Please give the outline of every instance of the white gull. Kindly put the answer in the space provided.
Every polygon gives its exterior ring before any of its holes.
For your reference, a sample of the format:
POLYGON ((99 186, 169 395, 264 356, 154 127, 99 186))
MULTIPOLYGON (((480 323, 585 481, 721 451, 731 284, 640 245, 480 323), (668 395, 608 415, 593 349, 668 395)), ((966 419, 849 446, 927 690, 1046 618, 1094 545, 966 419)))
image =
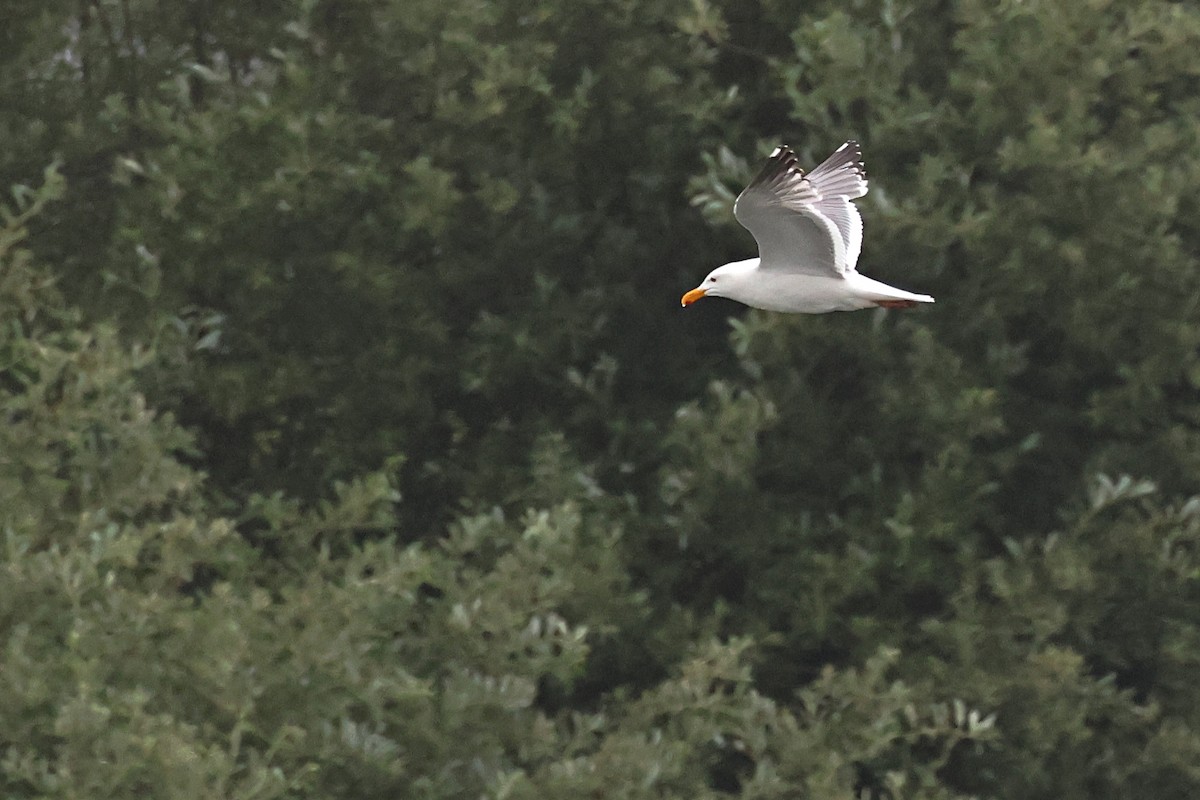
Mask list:
POLYGON ((775 149, 763 171, 741 192, 734 205, 735 218, 755 236, 761 257, 726 264, 712 271, 699 286, 683 295, 681 302, 685 307, 705 296, 723 297, 765 310, 796 313, 821 313, 877 307, 904 308, 935 301, 931 296, 898 289, 857 273, 856 266, 862 244, 863 222, 852 200, 866 195, 868 186, 860 148, 856 141, 847 141, 821 164, 805 176, 793 151, 785 145, 775 149))

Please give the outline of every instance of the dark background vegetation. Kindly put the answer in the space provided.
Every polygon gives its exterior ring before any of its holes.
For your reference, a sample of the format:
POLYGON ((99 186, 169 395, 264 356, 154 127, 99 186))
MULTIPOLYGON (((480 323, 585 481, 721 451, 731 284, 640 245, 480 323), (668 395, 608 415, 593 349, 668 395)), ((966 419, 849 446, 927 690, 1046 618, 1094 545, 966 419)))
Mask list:
POLYGON ((15 798, 1186 798, 1200 796, 1200 96, 1200 10, 1188 3, 1105 0, 502 0, 8 0, 0 11, 0 186, 9 187, 0 237, 0 645, 0 794, 15 798), (764 314, 713 299, 681 312, 677 298, 714 266, 754 252, 730 213, 733 194, 775 143, 790 142, 811 166, 849 137, 863 142, 870 174, 863 272, 939 298, 929 309, 804 317, 764 314))

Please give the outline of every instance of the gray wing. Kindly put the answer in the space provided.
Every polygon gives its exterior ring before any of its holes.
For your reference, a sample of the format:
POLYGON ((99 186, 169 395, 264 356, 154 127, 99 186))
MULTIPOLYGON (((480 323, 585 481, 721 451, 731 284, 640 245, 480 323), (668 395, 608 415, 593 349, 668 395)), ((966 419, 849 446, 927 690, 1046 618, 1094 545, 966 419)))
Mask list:
POLYGON ((840 276, 855 269, 862 243, 862 219, 851 201, 866 194, 867 184, 859 144, 849 140, 806 177, 800 168, 795 154, 786 145, 777 148, 764 168, 739 196, 734 209, 737 220, 753 234, 759 246, 762 267, 825 276, 840 276))

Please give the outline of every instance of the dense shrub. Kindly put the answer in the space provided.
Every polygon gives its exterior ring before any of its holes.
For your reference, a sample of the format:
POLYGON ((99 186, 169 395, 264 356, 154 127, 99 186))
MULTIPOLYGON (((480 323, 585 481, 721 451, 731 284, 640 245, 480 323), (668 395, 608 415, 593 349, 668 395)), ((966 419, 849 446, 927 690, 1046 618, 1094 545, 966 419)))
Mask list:
POLYGON ((1200 122, 1196 113, 1200 14, 1185 4, 861 0, 855 3, 698 0, 419 0, 232 4, 94 0, 9 4, 0 33, 0 181, 14 187, 0 233, 0 504, 1 566, 0 784, 10 797, 1193 797, 1200 791, 1200 504, 1197 494, 1200 122), (862 271, 939 297, 931 309, 792 318, 707 301, 681 313, 677 297, 712 266, 753 252, 729 210, 762 154, 784 138, 811 164, 851 136, 863 141, 870 177, 862 271))

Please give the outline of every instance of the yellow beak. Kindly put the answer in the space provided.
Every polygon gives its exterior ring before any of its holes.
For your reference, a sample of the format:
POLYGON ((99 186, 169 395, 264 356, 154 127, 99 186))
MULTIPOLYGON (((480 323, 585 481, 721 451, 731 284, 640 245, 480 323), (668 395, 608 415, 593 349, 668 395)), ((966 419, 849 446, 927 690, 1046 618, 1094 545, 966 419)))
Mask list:
POLYGON ((681 299, 681 306, 686 307, 690 305, 706 295, 706 290, 702 288, 696 288, 684 294, 681 299))

